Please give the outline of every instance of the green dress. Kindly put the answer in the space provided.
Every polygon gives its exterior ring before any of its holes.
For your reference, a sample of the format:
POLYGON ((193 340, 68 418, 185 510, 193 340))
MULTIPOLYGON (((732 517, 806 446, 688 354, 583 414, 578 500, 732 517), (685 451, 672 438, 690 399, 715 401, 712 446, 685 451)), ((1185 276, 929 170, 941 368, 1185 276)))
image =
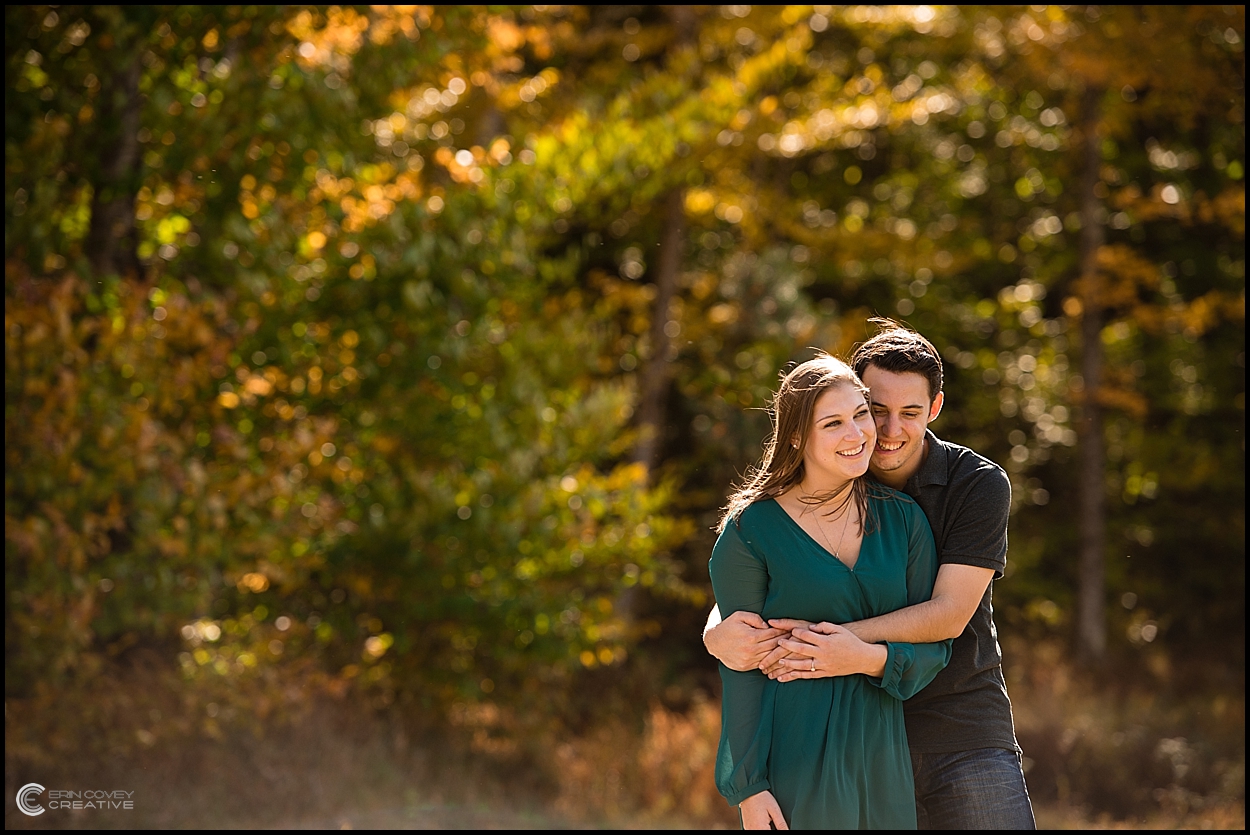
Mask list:
MULTIPOLYGON (((950 661, 951 641, 931 644, 887 643, 888 657, 882 679, 861 675, 775 682, 758 671, 736 672, 720 665, 723 686, 722 729, 716 767, 717 788, 733 806, 764 789, 772 791, 790 828, 911 829, 917 828, 912 771, 901 702, 922 689, 950 661)), ((748 610, 767 618, 786 617, 843 624, 883 614, 930 599, 936 572, 936 554, 931 530, 920 508, 906 495, 874 485, 869 492, 870 525, 853 571, 808 535, 774 499, 755 502, 725 528, 714 547, 709 570, 721 615, 748 610)))

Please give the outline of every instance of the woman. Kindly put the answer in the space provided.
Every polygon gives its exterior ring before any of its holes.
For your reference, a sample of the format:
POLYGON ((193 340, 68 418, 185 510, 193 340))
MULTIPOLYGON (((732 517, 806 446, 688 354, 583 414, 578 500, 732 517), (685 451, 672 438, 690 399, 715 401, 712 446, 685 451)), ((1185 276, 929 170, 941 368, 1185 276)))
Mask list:
POLYGON ((859 666, 859 674, 778 682, 757 671, 735 672, 721 665, 723 688, 722 732, 716 770, 718 790, 740 810, 744 828, 838 828, 891 829, 916 827, 912 772, 900 702, 923 688, 950 659, 950 643, 868 645, 833 624, 875 616, 929 599, 936 571, 935 546, 925 516, 909 497, 864 479, 877 436, 864 386, 844 362, 822 354, 786 373, 771 406, 773 429, 760 464, 730 498, 709 565, 713 586, 721 612, 752 611, 766 619, 784 617, 816 622, 815 631, 835 633, 859 666))

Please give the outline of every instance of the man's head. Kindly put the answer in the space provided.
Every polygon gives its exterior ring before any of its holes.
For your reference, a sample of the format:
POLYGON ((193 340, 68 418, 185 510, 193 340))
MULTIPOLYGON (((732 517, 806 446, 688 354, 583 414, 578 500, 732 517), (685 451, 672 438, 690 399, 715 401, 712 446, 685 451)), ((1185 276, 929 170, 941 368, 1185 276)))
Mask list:
POLYGON ((889 319, 875 318, 869 322, 881 329, 877 334, 859 346, 852 355, 851 364, 857 374, 861 379, 870 365, 892 373, 916 373, 925 378, 928 391, 928 402, 932 403, 943 390, 943 372, 941 359, 933 345, 923 336, 889 319))
POLYGON ((870 465, 874 475, 889 486, 901 487, 923 462, 925 455, 925 428, 938 416, 943 403, 941 359, 932 344, 921 335, 890 320, 873 319, 882 330, 857 348, 852 357, 852 367, 871 391, 872 409, 878 432, 877 445, 870 465))

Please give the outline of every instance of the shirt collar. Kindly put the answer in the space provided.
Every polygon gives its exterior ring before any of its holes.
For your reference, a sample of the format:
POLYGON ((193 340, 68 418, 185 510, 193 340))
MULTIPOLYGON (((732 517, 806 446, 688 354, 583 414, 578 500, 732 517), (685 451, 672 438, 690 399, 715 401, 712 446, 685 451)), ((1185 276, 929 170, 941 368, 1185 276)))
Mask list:
POLYGON ((930 430, 926 429, 925 438, 927 455, 921 466, 908 481, 908 487, 917 489, 931 485, 947 485, 949 480, 948 454, 944 443, 930 430))

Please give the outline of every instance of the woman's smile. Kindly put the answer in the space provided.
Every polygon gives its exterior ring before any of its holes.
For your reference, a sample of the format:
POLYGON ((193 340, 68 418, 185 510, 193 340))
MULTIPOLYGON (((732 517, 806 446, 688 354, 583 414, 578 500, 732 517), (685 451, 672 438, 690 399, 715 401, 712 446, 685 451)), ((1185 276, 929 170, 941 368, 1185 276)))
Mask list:
POLYGON ((813 494, 838 489, 849 480, 863 475, 869 465, 871 454, 875 450, 877 438, 876 426, 863 393, 852 385, 836 385, 823 392, 814 405, 812 421, 803 451, 805 470, 803 488, 813 494))

